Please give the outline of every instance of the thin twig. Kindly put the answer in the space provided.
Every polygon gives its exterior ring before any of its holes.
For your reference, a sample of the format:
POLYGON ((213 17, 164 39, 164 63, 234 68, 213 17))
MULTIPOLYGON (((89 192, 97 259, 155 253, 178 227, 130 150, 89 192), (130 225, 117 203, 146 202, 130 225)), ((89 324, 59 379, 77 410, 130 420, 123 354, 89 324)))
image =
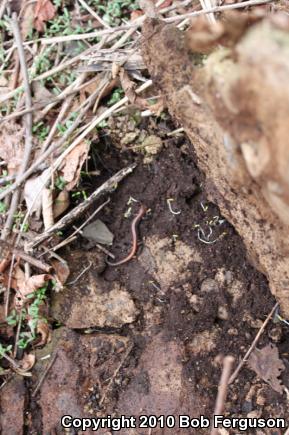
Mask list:
POLYGON ((109 24, 106 23, 91 7, 83 0, 78 0, 81 5, 100 23, 106 28, 110 28, 109 24))
MULTIPOLYGON (((231 356, 226 356, 224 359, 223 364, 223 368, 218 389, 218 392, 216 400, 214 412, 214 416, 217 415, 222 415, 224 408, 226 400, 227 394, 228 383, 232 368, 234 362, 234 358, 231 356)), ((218 435, 218 428, 213 426, 211 431, 211 435, 218 435)))
POLYGON ((4 240, 0 240, 0 256, 2 260, 6 258, 10 255, 8 254, 13 254, 14 256, 19 257, 33 266, 47 273, 51 270, 51 267, 47 264, 36 259, 28 254, 24 251, 18 248, 16 248, 12 245, 4 240))
MULTIPOLYGON (((18 51, 22 75, 24 84, 25 94, 25 104, 28 109, 32 107, 32 99, 27 67, 21 34, 17 18, 17 14, 13 12, 11 23, 14 36, 18 51)), ((17 181, 25 171, 30 160, 33 145, 32 136, 32 113, 26 115, 25 120, 25 146, 21 164, 16 180, 17 181)), ((7 218, 0 239, 5 240, 9 234, 14 221, 14 215, 17 209, 20 197, 20 192, 17 188, 13 194, 7 218)))
POLYGON ((115 188, 121 180, 132 172, 136 166, 134 163, 126 168, 122 169, 114 175, 99 187, 86 199, 46 231, 43 233, 35 237, 33 241, 28 244, 28 248, 34 247, 48 238, 51 234, 64 228, 89 208, 94 202, 105 194, 112 192, 116 189, 115 188))
POLYGON ((84 89, 88 86, 94 82, 100 80, 98 75, 87 82, 79 86, 76 86, 80 79, 78 78, 62 92, 56 97, 48 100, 44 99, 39 101, 30 108, 32 109, 22 109, 4 117, 0 119, 0 124, 2 123, 29 113, 32 113, 39 110, 48 105, 52 105, 57 104, 68 97, 73 95, 84 89))
POLYGON ((185 19, 202 15, 207 14, 229 10, 248 7, 253 6, 269 3, 273 0, 249 0, 241 3, 236 3, 220 6, 216 6, 209 9, 203 9, 199 11, 190 12, 186 14, 178 15, 173 17, 165 18, 163 21, 167 23, 171 23, 185 19))
POLYGON ((16 358, 18 345, 18 342, 20 334, 21 327, 22 321, 22 309, 19 314, 19 318, 17 327, 16 336, 15 334, 14 348, 13 357, 16 358))
MULTIPOLYGON (((46 182, 44 182, 43 187, 50 178, 51 174, 57 169, 64 159, 78 144, 82 142, 89 133, 101 122, 109 117, 116 110, 125 104, 129 101, 127 97, 123 97, 120 101, 116 103, 105 111, 100 115, 94 118, 85 129, 71 144, 61 155, 54 163, 49 170, 46 178, 46 182)), ((65 135, 60 139, 60 141, 53 145, 44 153, 37 160, 23 175, 19 180, 8 187, 2 192, 0 194, 0 201, 8 194, 21 185, 37 168, 49 155, 61 146, 67 141, 67 136, 71 135, 71 130, 74 129, 76 124, 78 125, 84 113, 80 113, 79 115, 72 125, 67 131, 65 135)), ((138 94, 152 85, 152 80, 148 80, 148 81, 141 85, 136 91, 138 94)))
POLYGON ((99 244, 97 242, 95 246, 99 249, 99 250, 103 252, 108 256, 114 260, 115 259, 115 255, 112 254, 112 253, 102 246, 99 244))
MULTIPOLYGON (((72 97, 73 96, 73 92, 74 88, 78 92, 81 85, 85 79, 86 75, 84 74, 77 77, 77 78, 71 85, 66 87, 58 96, 58 100, 71 96, 72 97)), ((38 119, 41 118, 45 117, 45 115, 57 104, 57 100, 46 105, 43 110, 42 109, 39 117, 38 115, 38 119)))
POLYGON ((3 16, 9 0, 3 0, 2 4, 0 6, 0 20, 1 20, 3 16))
MULTIPOLYGON (((48 45, 51 44, 63 42, 67 42, 77 40, 84 40, 98 37, 114 33, 128 30, 132 28, 137 28, 141 26, 145 20, 145 16, 141 16, 130 24, 112 28, 108 29, 104 29, 88 33, 67 35, 63 36, 59 36, 48 38, 40 38, 36 40, 31 41, 27 41, 26 44, 31 44, 37 42, 48 45)), ((264 4, 271 2, 273 0, 249 0, 242 3, 237 3, 226 5, 213 7, 209 9, 191 12, 186 14, 178 15, 160 20, 166 23, 171 23, 182 20, 188 18, 211 13, 220 12, 227 10, 242 8, 264 4)), ((166 10, 160 10, 159 13, 164 13, 166 10)))
MULTIPOLYGON (((41 154, 38 158, 20 178, 0 193, 0 198, 3 194, 3 199, 6 195, 10 193, 20 186, 27 178, 35 172, 41 163, 45 160, 55 151, 60 148, 65 144, 72 133, 79 125, 83 117, 87 112, 93 103, 98 93, 100 93, 102 89, 106 84, 106 80, 104 80, 94 92, 94 93, 90 95, 86 101, 85 100, 84 106, 80 111, 77 117, 70 127, 66 131, 64 135, 55 143, 50 146, 45 152, 41 154)), ((48 181, 53 171, 50 171, 48 175, 47 179, 48 181)))
POLYGON ((43 373, 40 378, 38 383, 36 387, 32 393, 32 397, 36 397, 35 396, 42 385, 46 376, 56 360, 57 356, 58 356, 57 352, 56 352, 46 367, 43 373))
POLYGON ((75 284, 91 267, 94 264, 90 261, 88 265, 88 266, 85 267, 85 269, 83 269, 75 279, 66 283, 67 286, 75 284))
MULTIPOLYGON (((45 72, 36 77, 35 77, 30 81, 31 83, 37 81, 43 80, 51 76, 60 72, 74 64, 76 62, 80 60, 82 56, 87 55, 92 51, 98 49, 101 42, 97 44, 92 46, 91 47, 72 58, 64 62, 48 71, 45 72)), ((22 87, 23 86, 19 86, 19 87, 12 91, 0 97, 0 103, 2 103, 8 100, 18 94, 18 93, 22 87)))
POLYGON ((12 276, 15 259, 15 255, 13 254, 12 256, 10 265, 9 270, 8 281, 5 298, 5 316, 7 319, 9 310, 10 294, 11 288, 12 276))
POLYGON ((1 353, 1 357, 5 358, 12 366, 15 369, 20 369, 20 366, 15 360, 5 353, 1 353))
POLYGON ((110 198, 108 198, 105 202, 98 207, 77 229, 65 240, 64 240, 60 243, 51 249, 54 251, 54 252, 63 246, 63 242, 69 243, 70 239, 72 239, 72 237, 74 241, 75 237, 74 236, 80 232, 81 232, 82 228, 86 226, 94 217, 97 214, 101 211, 103 207, 104 207, 110 202, 110 198))
POLYGON ((250 355, 254 349, 260 337, 271 318, 278 307, 280 303, 276 303, 266 318, 262 326, 259 330, 256 336, 247 352, 244 357, 241 361, 232 375, 229 380, 229 384, 231 384, 236 378, 241 369, 247 361, 250 355))

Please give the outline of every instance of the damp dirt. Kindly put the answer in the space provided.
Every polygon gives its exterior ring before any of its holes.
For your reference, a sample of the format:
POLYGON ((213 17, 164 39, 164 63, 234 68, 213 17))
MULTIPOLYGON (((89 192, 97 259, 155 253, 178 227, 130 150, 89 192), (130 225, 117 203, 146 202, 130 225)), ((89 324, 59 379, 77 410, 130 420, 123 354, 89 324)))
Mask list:
MULTIPOLYGON (((131 415, 189 415, 193 418, 202 415, 211 418, 222 368, 222 357, 232 354, 236 364, 245 354, 263 322, 275 303, 264 276, 250 264, 242 240, 231 225, 222 217, 218 208, 207 200, 203 174, 198 170, 193 148, 184 134, 169 138, 166 134, 174 128, 171 122, 155 124, 147 119, 143 127, 162 140, 162 146, 148 163, 140 150, 118 149, 115 145, 115 137, 107 134, 94 160, 102 175, 95 182, 100 183, 118 170, 133 162, 138 163, 134 172, 122 182, 111 196, 110 203, 97 215, 114 235, 114 242, 109 248, 117 260, 125 257, 131 249, 131 224, 142 203, 148 210, 138 226, 138 249, 134 258, 122 265, 99 267, 99 260, 93 261, 90 269, 73 284, 65 289, 55 310, 52 303, 50 315, 55 326, 52 344, 38 351, 38 361, 32 379, 24 380, 26 395, 23 401, 23 385, 2 390, 2 394, 10 394, 11 400, 17 400, 21 392, 25 434, 64 433, 59 424, 61 414, 85 417, 131 415), (113 321, 99 320, 97 306, 105 301, 108 312, 111 291, 114 295, 119 288, 134 309, 127 322, 120 313, 113 321), (45 356, 57 351, 57 357, 38 392, 31 396, 47 363, 45 356), (78 306, 76 325, 70 323, 69 311, 76 299, 78 306), (90 304, 86 301, 94 279, 97 288, 90 304), (65 304, 66 313, 61 316, 61 304, 65 304)), ((288 417, 286 397, 276 392, 245 366, 230 387, 225 412, 228 416, 288 417)), ((282 375, 285 386, 288 371, 286 326, 271 322, 258 343, 259 348, 274 342, 286 367, 282 375)), ((76 259, 84 268, 88 254, 102 256, 96 248, 81 238, 62 253, 68 260, 73 276, 79 276, 79 271, 71 259, 73 252, 78 252, 76 259)), ((209 433, 208 429, 155 428, 151 430, 138 428, 115 431, 108 429, 98 432, 104 434, 186 434, 209 433)), ((0 423, 6 427, 5 434, 15 434, 15 426, 2 418, 0 423)), ((272 435, 278 432, 261 432, 272 435)))

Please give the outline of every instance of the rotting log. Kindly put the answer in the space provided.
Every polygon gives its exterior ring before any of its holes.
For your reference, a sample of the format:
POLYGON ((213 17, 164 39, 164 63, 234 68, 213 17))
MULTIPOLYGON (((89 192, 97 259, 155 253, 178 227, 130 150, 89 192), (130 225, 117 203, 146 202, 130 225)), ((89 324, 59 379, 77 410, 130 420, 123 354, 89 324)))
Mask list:
POLYGON ((214 30, 196 19, 186 32, 179 31, 176 27, 162 23, 155 19, 146 20, 143 30, 143 55, 147 66, 154 82, 160 89, 171 114, 184 128, 195 150, 199 167, 206 175, 206 191, 211 201, 218 205, 224 217, 233 225, 244 241, 252 264, 267 276, 271 290, 279 302, 284 316, 289 318, 289 239, 288 235, 289 215, 289 137, 288 130, 289 108, 289 23, 287 18, 278 15, 271 18, 256 16, 250 17, 238 14, 238 20, 231 16, 224 19, 214 30), (202 51, 207 54, 199 56, 202 51))

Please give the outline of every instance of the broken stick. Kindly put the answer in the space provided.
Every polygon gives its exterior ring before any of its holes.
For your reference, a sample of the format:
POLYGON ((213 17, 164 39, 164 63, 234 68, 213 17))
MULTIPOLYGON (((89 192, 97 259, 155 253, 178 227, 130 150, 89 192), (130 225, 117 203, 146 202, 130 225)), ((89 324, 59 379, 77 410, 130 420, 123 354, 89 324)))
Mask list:
POLYGON ((0 256, 1 260, 7 259, 6 258, 11 254, 16 255, 14 256, 19 257, 23 260, 35 267, 48 273, 51 269, 51 266, 41 261, 36 259, 28 254, 22 250, 17 248, 14 248, 14 246, 7 242, 3 240, 0 240, 0 256))
MULTIPOLYGON (((224 359, 223 364, 223 369, 219 384, 215 407, 214 412, 214 416, 223 414, 223 412, 226 400, 228 387, 229 379, 234 361, 234 357, 230 356, 226 356, 224 359)), ((211 431, 211 435, 218 435, 219 431, 217 427, 214 427, 214 421, 213 423, 213 427, 211 431)))
POLYGON ((94 202, 105 194, 114 191, 116 187, 120 181, 134 170, 137 164, 132 164, 126 168, 122 169, 114 175, 99 187, 86 199, 46 231, 38 236, 34 238, 34 240, 28 244, 28 249, 31 249, 38 245, 48 238, 51 234, 64 228, 77 218, 93 204, 94 202))
POLYGON ((254 349, 259 339, 268 323, 275 312, 279 305, 279 303, 276 303, 266 318, 262 326, 258 332, 250 347, 241 361, 230 378, 229 380, 229 384, 233 383, 237 377, 241 369, 247 361, 250 355, 254 349))

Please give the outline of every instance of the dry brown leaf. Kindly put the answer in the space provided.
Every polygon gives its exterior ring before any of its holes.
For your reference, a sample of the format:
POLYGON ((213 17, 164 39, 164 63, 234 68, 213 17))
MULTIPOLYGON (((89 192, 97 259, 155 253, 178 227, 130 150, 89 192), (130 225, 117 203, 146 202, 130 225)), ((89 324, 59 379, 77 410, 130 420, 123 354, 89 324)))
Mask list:
POLYGON ((149 110, 153 113, 159 116, 164 109, 164 100, 160 99, 157 103, 153 104, 149 104, 149 102, 145 99, 137 95, 135 91, 136 85, 130 78, 127 72, 121 67, 119 75, 121 85, 124 91, 126 96, 133 105, 137 106, 141 110, 149 110))
POLYGON ((27 1, 25 6, 21 21, 20 22, 22 39, 25 41, 27 37, 33 28, 34 16, 34 10, 35 4, 36 3, 27 1))
POLYGON ((53 97, 53 93, 48 90, 43 84, 43 83, 39 81, 34 81, 36 82, 32 82, 33 95, 34 99, 33 97, 34 104, 40 102, 46 101, 49 102, 53 97))
POLYGON ((24 146, 23 142, 24 132, 23 128, 19 127, 19 125, 13 122, 8 122, 2 125, 1 124, 0 135, 0 157, 5 161, 7 165, 8 175, 13 175, 17 173, 22 162, 22 158, 23 154, 24 146))
POLYGON ((65 186, 68 191, 72 190, 79 181, 81 168, 84 162, 87 158, 90 146, 88 141, 83 141, 78 145, 66 156, 64 161, 62 167, 61 166, 62 175, 67 184, 65 186))
POLYGON ((37 1, 34 12, 34 26, 38 32, 43 32, 45 29, 45 22, 54 18, 56 12, 56 8, 50 0, 37 0, 37 1))
POLYGON ((69 194, 65 187, 59 194, 55 200, 53 208, 53 215, 55 219, 62 214, 67 210, 70 204, 69 195, 69 194))
POLYGON ((285 368, 284 363, 280 360, 277 347, 274 345, 270 344, 261 349, 255 349, 250 356, 248 360, 248 364, 251 369, 262 379, 266 382, 276 391, 281 394, 283 393, 283 388, 279 377, 281 373, 285 368))
POLYGON ((58 279, 61 284, 65 284, 70 273, 70 270, 67 263, 64 263, 59 261, 55 259, 56 260, 52 260, 52 265, 58 279))
POLYGON ((35 355, 30 353, 31 354, 24 354, 24 355, 23 359, 19 362, 22 370, 25 371, 29 371, 34 366, 36 359, 35 355))
POLYGON ((45 344, 50 342, 51 340, 51 332, 48 323, 44 320, 39 320, 37 323, 37 334, 38 332, 41 336, 41 338, 40 342, 37 343, 37 346, 40 346, 45 345, 45 344))
POLYGON ((24 186, 24 197, 27 207, 31 213, 36 213, 37 218, 41 217, 40 216, 42 201, 42 189, 45 184, 49 170, 50 169, 46 169, 42 174, 36 177, 32 177, 27 180, 24 186))
POLYGON ((53 209, 53 192, 51 189, 45 188, 42 191, 42 213, 44 225, 45 230, 49 229, 54 224, 53 209))
POLYGON ((146 100, 138 96, 135 91, 136 85, 129 77, 128 73, 123 69, 125 68, 121 68, 119 75, 121 85, 124 91, 126 96, 130 102, 131 103, 137 106, 140 110, 145 110, 150 108, 150 106, 146 100))
POLYGON ((29 294, 44 286, 45 284, 52 277, 48 274, 44 274, 34 275, 29 278, 26 281, 25 276, 25 274, 22 269, 18 265, 15 269, 13 277, 15 280, 15 288, 20 296, 24 298, 29 294))
POLYGON ((141 16, 144 15, 143 11, 141 10, 134 10, 131 12, 130 19, 132 21, 133 21, 137 19, 141 16))

